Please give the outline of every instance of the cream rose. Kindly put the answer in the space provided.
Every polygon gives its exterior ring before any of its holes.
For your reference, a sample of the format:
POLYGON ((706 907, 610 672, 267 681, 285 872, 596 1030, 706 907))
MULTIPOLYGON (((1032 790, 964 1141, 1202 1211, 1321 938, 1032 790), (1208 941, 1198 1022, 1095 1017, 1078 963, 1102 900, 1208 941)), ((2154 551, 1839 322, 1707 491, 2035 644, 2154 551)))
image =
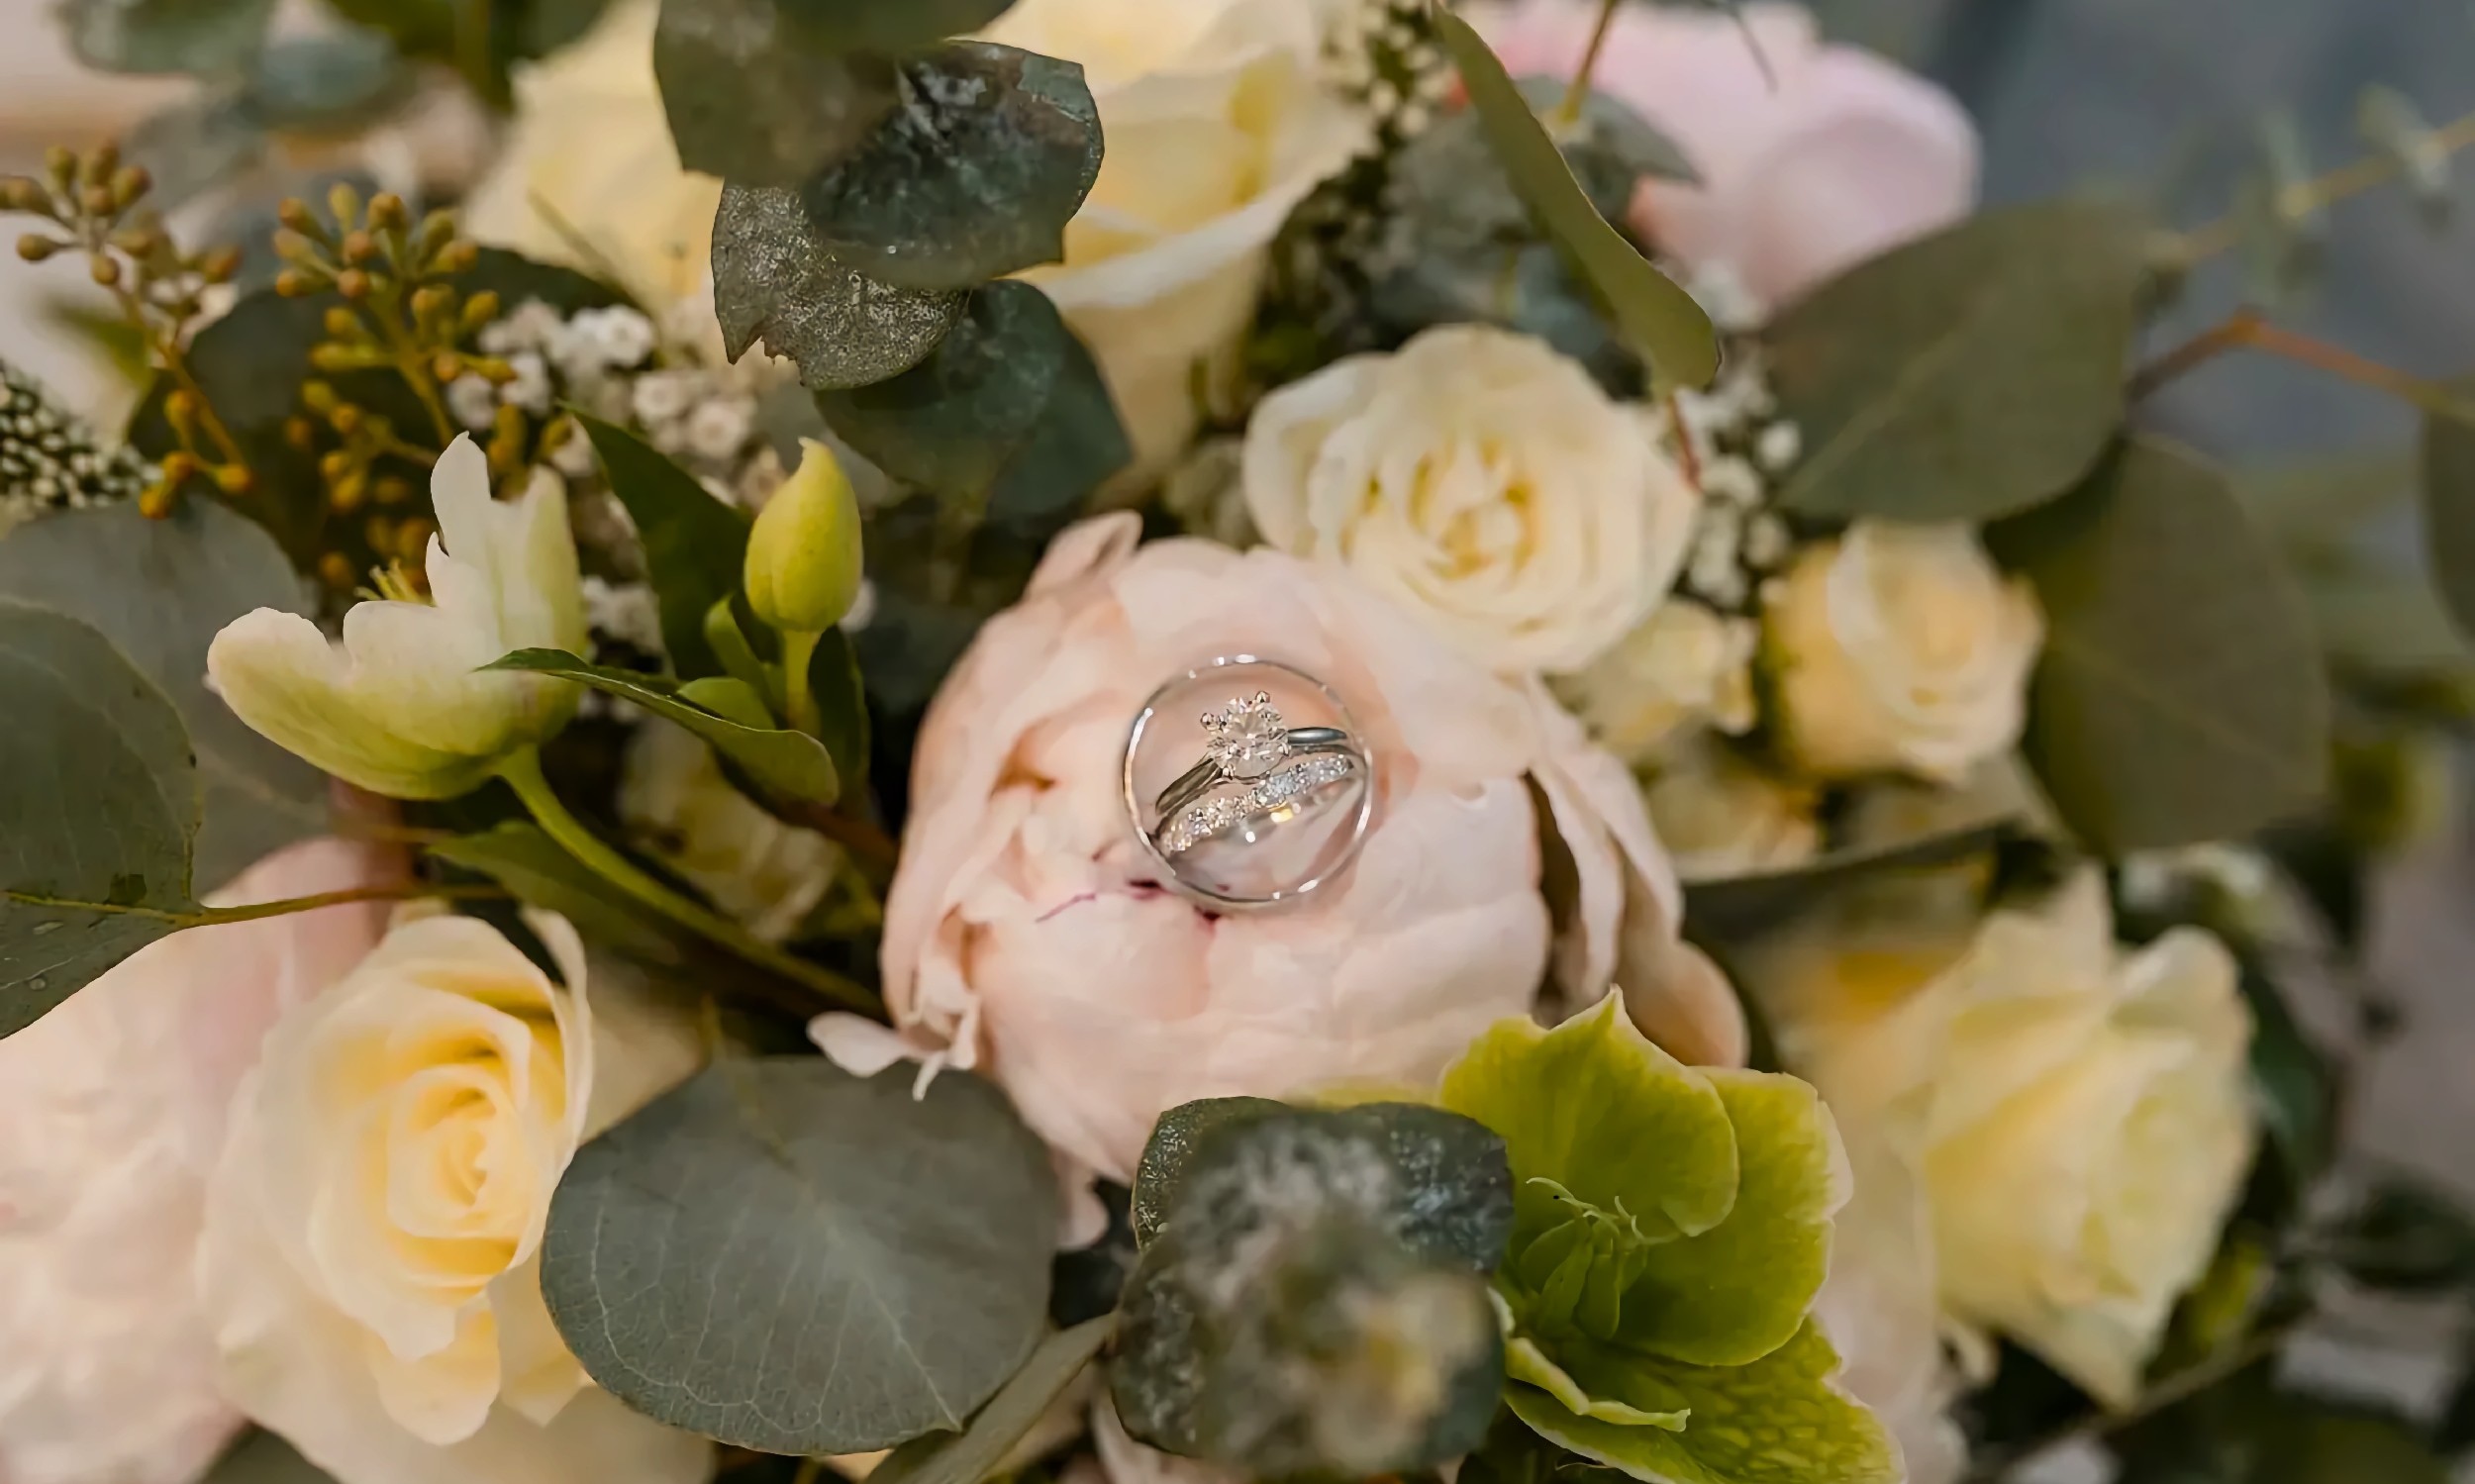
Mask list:
POLYGON ((244 1410, 346 1484, 692 1484, 710 1468, 710 1445, 634 1414, 591 1385, 557 1336, 539 1292, 538 1253, 552 1192, 580 1140, 694 1067, 694 1039, 675 1028, 597 1026, 580 940, 562 919, 536 913, 526 919, 561 967, 562 987, 492 927, 476 919, 407 909, 385 939, 342 983, 283 1018, 234 1101, 232 1130, 210 1185, 197 1279, 222 1358, 222 1388, 244 1410))
POLYGON ((1134 443, 1138 474, 1162 471, 1192 436, 1198 420, 1197 393, 1224 382, 1254 313, 1272 241, 1292 209, 1360 150, 1370 138, 1367 120, 1325 85, 1321 75, 1322 18, 1317 0, 1018 0, 985 35, 989 40, 1081 63, 1098 107, 1107 147, 1099 180, 1067 232, 1064 262, 1024 274, 1044 289, 1097 357, 1134 443))
MULTIPOLYGON (((498 162, 462 206, 461 227, 477 241, 596 274, 615 274, 630 296, 666 321, 677 306, 702 304, 710 292, 712 230, 723 182, 682 168, 657 92, 651 55, 658 0, 619 0, 578 43, 514 70, 515 123, 498 162)), ((718 328, 700 326, 719 348, 718 328)))
MULTIPOLYGON (((1763 302, 1782 303, 1854 263, 1963 218, 1974 200, 1979 151, 1975 131, 1957 102, 1935 85, 1862 49, 1824 43, 1811 12, 1797 4, 1745 4, 1740 17, 1678 5, 1620 6, 1593 76, 1598 87, 1630 104, 1678 143, 1700 175, 1699 185, 1644 181, 1634 204, 1632 223, 1644 238, 1696 267, 1729 266, 1763 302)), ((1593 0, 1521 0, 1470 5, 1469 16, 1514 71, 1568 76, 1584 53, 1600 8, 1593 0)))
POLYGON ((1684 881, 1709 880, 1791 869, 1811 859, 1820 847, 1821 832, 1816 813, 1818 798, 1813 790, 1781 779, 1705 734, 1678 748, 1645 786, 1644 797, 1652 822, 1684 881))
POLYGON ((1956 1321, 2009 1334, 2111 1407, 2131 1402, 2175 1299, 2204 1273, 2250 1162, 2256 1137, 2246 1074, 2251 1026, 2230 952, 2209 933, 2181 928, 2134 951, 2116 944, 2103 876, 2090 868, 2035 907, 1994 911, 1970 932, 1962 878, 1929 878, 1927 905, 1894 895, 1776 945, 1747 965, 1747 980, 1770 1012, 1786 1061, 1822 1089, 1842 1120, 1902 1149, 1927 1192, 1942 1306, 1956 1321))
POLYGON ((1760 637, 1758 626, 1750 620, 1723 615, 1697 602, 1662 601, 1648 619, 1582 670, 1557 679, 1554 687, 1589 729, 1594 740, 1631 765, 1639 766, 1656 761, 1674 739, 1695 723, 1706 723, 1728 734, 1743 734, 1758 720, 1750 664, 1760 637))
POLYGON ((628 746, 619 802, 623 819, 637 842, 675 869, 717 906, 765 940, 779 942, 789 938, 827 897, 845 861, 841 846, 814 832, 783 823, 751 801, 728 780, 708 744, 679 727, 649 724, 640 727, 628 746))
MULTIPOLYGON (((244 1419, 219 1388, 213 1332, 199 1307, 191 1267, 232 1094, 277 1017, 343 977, 381 937, 387 908, 373 902, 184 932, 143 948, 31 1027, 0 1042, 0 1479, 15 1484, 182 1484, 199 1476, 244 1419)), ((383 884, 402 874, 400 852, 318 839, 276 852, 207 899, 214 906, 242 905, 383 884)))
POLYGON ((1839 778, 1902 768, 1937 782, 1956 782, 1971 766, 2016 744, 2025 723, 2027 682, 2044 636, 2041 612, 2027 582, 2002 576, 1967 528, 1858 521, 1842 538, 1803 552, 1786 576, 1784 594, 1766 606, 1765 658, 1774 680, 1781 747, 1795 766, 1819 778, 1839 778))
POLYGON ((1268 544, 1313 560, 1341 565, 1481 663, 1502 672, 1573 670, 1598 657, 1638 625, 1665 596, 1683 559, 1701 497, 1658 445, 1652 421, 1609 399, 1579 364, 1534 339, 1488 327, 1452 326, 1426 331, 1394 354, 1349 357, 1266 397, 1253 414, 1243 457, 1247 508, 1268 544))
POLYGON ((882 978, 895 1032, 848 1017, 825 1017, 812 1033, 842 1063, 871 1073, 904 1054, 984 1071, 1007 1089, 1031 1126, 1079 1168, 1127 1180, 1158 1114, 1196 1097, 1286 1093, 1343 1082, 1430 1083, 1486 1024, 1530 1010, 1549 967, 1556 916, 1543 894, 1534 779, 1571 855, 1575 882, 1554 969, 1570 995, 1584 1004, 1618 981, 1642 1027, 1693 1061, 1740 1060, 1744 1034, 1733 996, 1676 937, 1678 893, 1627 773, 1538 693, 1493 677, 1339 573, 1268 549, 1244 553, 1194 540, 1135 545, 1139 523, 1124 514, 1073 527, 1052 546, 1020 606, 988 622, 931 709, 920 736, 902 862, 887 902, 882 978), (1125 818, 1119 785, 1127 727, 1154 685, 1207 657, 1240 651, 1277 657, 1324 679, 1346 697, 1373 755, 1378 786, 1374 825, 1350 873, 1294 911, 1217 917, 1164 890, 1125 818))

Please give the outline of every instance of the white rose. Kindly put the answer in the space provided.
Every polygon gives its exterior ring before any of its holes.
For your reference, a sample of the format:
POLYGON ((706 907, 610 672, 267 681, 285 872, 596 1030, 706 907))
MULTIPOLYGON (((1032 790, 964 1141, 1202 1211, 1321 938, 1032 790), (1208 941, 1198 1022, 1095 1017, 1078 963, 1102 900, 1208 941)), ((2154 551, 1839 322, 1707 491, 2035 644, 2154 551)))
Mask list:
POLYGON ((203 1307, 215 1329, 226 1395, 346 1484, 694 1484, 711 1466, 708 1443, 642 1418, 591 1385, 556 1334, 539 1291, 538 1253, 552 1192, 580 1140, 694 1067, 693 1039, 669 1025, 600 1026, 587 997, 582 944, 565 921, 540 913, 526 919, 561 966, 562 988, 486 922, 409 912, 349 976, 278 1023, 233 1102, 231 1132, 211 1183, 197 1268, 203 1307))
POLYGON ((1585 668, 1558 680, 1555 689, 1587 726, 1596 742, 1635 767, 1657 759, 1665 745, 1689 723, 1704 721, 1731 735, 1747 732, 1758 718, 1750 666, 1760 634, 1750 620, 1724 616, 1696 602, 1679 600, 1660 603, 1649 618, 1585 668))
POLYGON ((1859 521, 1840 539, 1804 552, 1787 575, 1785 595, 1768 607, 1766 645, 1776 684, 1782 748, 1801 769, 1829 779, 1903 768, 1939 781, 1955 780, 1973 764, 2013 746, 2025 723, 2027 681, 2044 636, 2041 613, 2028 584, 1999 573, 1967 528, 1859 521))
POLYGON ((767 941, 781 942, 800 927, 834 884, 843 859, 842 847, 814 832, 785 824, 754 804, 728 781, 708 744, 676 726, 640 726, 628 748, 619 802, 623 819, 640 843, 675 869, 718 907, 767 941))
POLYGON ((1267 543, 1311 559, 1341 565, 1483 664, 1500 671, 1575 670, 1631 633, 1665 596, 1684 556, 1701 496, 1656 444, 1653 422, 1608 398, 1579 364, 1534 339, 1487 327, 1449 326, 1424 332, 1396 353, 1348 357, 1264 399, 1253 414, 1243 460, 1247 506, 1267 543))
POLYGON ((1023 275, 1044 289, 1096 355, 1135 444, 1137 470, 1156 473, 1175 457, 1197 427, 1197 385, 1225 378, 1255 311, 1271 242, 1295 205, 1345 165, 1370 138, 1367 122, 1320 78, 1322 28, 1317 0, 1020 0, 985 34, 988 40, 1078 62, 1095 97, 1107 146, 1100 179, 1066 233, 1065 261, 1023 275))
POLYGON ((1653 825, 1685 882, 1709 880, 1791 869, 1811 859, 1819 849, 1821 837, 1815 792, 1781 780, 1707 734, 1678 749, 1645 788, 1644 797, 1653 825))
POLYGON ((1925 1185, 1942 1307, 1955 1321, 2007 1333, 2111 1407, 2132 1401, 2175 1299, 2203 1275, 2250 1163, 2255 1139, 2246 1069, 2251 1027, 2231 953, 2209 933, 2181 928, 2134 951, 2117 945, 2103 877, 2091 868, 2034 908, 1994 911, 1970 931, 1965 874, 1932 876, 1769 947, 1745 965, 1744 980, 1768 1009, 1786 1061, 1821 1088, 1843 1123, 1902 1148, 1925 1185), (1922 909, 1908 898, 1912 890, 1935 894, 1922 909))
MULTIPOLYGON (((498 163, 461 206, 460 226, 477 241, 619 280, 618 286, 665 320, 674 306, 702 303, 709 290, 712 230, 723 182, 682 168, 655 86, 651 48, 658 10, 655 0, 620 0, 581 41, 514 71, 515 123, 498 163)), ((720 342, 709 315, 700 330, 720 342)))

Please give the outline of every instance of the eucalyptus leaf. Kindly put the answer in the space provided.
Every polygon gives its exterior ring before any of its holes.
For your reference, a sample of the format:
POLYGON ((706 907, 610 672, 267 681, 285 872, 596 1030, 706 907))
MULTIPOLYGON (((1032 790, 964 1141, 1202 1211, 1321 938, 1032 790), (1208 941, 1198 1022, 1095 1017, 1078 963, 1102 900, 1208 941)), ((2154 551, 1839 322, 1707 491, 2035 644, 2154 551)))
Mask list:
POLYGON ((332 1476, 309 1461, 278 1434, 253 1429, 226 1449, 208 1470, 200 1484, 332 1484, 332 1476))
POLYGON ((283 845, 327 830, 330 785, 322 772, 248 728, 207 686, 206 649, 224 625, 259 607, 310 613, 304 588, 270 535, 227 508, 188 500, 169 519, 148 519, 132 504, 58 512, 21 527, 0 541, 0 596, 57 611, 95 628, 159 688, 178 710, 195 756, 203 794, 203 823, 195 841, 195 877, 211 890, 283 845))
POLYGON ((270 43, 251 64, 242 101, 250 118, 267 129, 327 132, 349 130, 368 123, 408 95, 415 77, 385 33, 362 27, 346 27, 332 32, 279 39, 270 43))
POLYGON ((123 142, 124 158, 148 170, 150 180, 149 203, 168 213, 262 158, 269 145, 267 134, 241 99, 217 91, 181 100, 142 120, 123 142))
POLYGON ((693 733, 742 768, 759 787, 783 799, 829 806, 839 797, 841 784, 833 760, 821 742, 798 731, 754 729, 683 701, 657 677, 596 665, 558 649, 525 649, 512 652, 484 668, 548 674, 568 679, 643 708, 693 733))
POLYGON ((1138 1244, 1147 1245, 1158 1234, 1177 1195, 1185 1169, 1204 1135, 1230 1122, 1286 1114, 1290 1106, 1276 1100, 1253 1097, 1227 1097, 1192 1101, 1166 1111, 1155 1124, 1139 1159, 1133 1187, 1130 1220, 1138 1244))
POLYGON ((2424 417, 2422 502, 2425 543, 2434 582, 2442 600, 2462 633, 2475 638, 2475 378, 2465 378, 2450 385, 2460 403, 2448 411, 2426 411, 2424 417))
POLYGON ((68 0, 57 9, 73 53, 86 66, 109 72, 217 74, 248 63, 262 44, 274 9, 274 0, 68 0))
POLYGON ((2106 854, 2239 837, 2310 801, 2324 785, 2328 752, 2329 697, 2315 639, 2292 581, 2251 526, 2227 479, 2195 455, 2144 435, 2125 440, 2068 497, 1988 529, 1986 540, 1998 558, 2033 581, 2044 613, 2047 639, 2031 683, 2031 716, 2023 748, 2067 827, 2106 854))
POLYGON ((2068 489, 2104 451, 2124 418, 2125 375, 2145 270, 2143 225, 2132 212, 2104 203, 2067 200, 1998 209, 1860 264, 1820 287, 1775 317, 1766 336, 1768 362, 1782 412, 1802 428, 1805 453, 1779 497, 1787 509, 1817 518, 1871 517, 1916 522, 1984 521, 2028 509, 2068 489))
POLYGON ((937 1430, 959 1431, 1032 1352, 1041 1334, 1059 1197, 1045 1150, 989 1083, 949 1068, 917 1096, 906 1070, 859 1080, 818 1056, 720 1061, 578 1151, 552 1202, 542 1261, 544 1299, 567 1345, 595 1380, 645 1416, 740 1446, 785 1454, 837 1454, 890 1447, 937 1430))
POLYGON ((9 700, 0 724, 0 1038, 20 1032, 131 953, 180 928, 201 909, 190 894, 190 845, 200 822, 200 791, 187 736, 172 702, 95 629, 64 615, 11 601, 0 603, 0 694, 9 700))
POLYGON ((791 187, 858 148, 896 108, 900 97, 892 58, 871 52, 838 52, 816 44, 795 21, 796 0, 663 0, 654 36, 653 65, 672 137, 683 166, 746 186, 791 187))
POLYGON ((870 1471, 874 1484, 976 1484, 995 1475, 1011 1450, 1037 1428, 1051 1406, 1093 1361, 1114 1333, 1116 1321, 1112 1313, 1049 1336, 959 1435, 929 1435, 906 1443, 870 1471))
POLYGON ((1064 232, 1097 178, 1102 160, 1102 124, 1079 65, 1007 47, 974 42, 953 44, 901 63, 902 105, 860 146, 801 188, 801 201, 829 250, 844 262, 865 263, 870 276, 897 287, 925 291, 955 291, 1064 257, 1064 232))
POLYGON ((1600 213, 1502 63, 1466 21, 1448 10, 1437 10, 1432 19, 1436 32, 1454 61, 1506 173, 1546 234, 1571 255, 1575 265, 1603 299, 1629 344, 1650 364, 1657 380, 1668 385, 1703 387, 1717 372, 1720 354, 1717 334, 1707 316, 1689 294, 1650 264, 1600 213))
POLYGON ((576 411, 599 458, 613 495, 623 504, 638 532, 660 612, 663 642, 675 673, 686 680, 721 673, 725 668, 707 637, 706 619, 713 606, 740 591, 750 523, 742 513, 715 498, 696 479, 630 430, 576 411))
POLYGON ((2348 541, 2367 524, 2406 504, 2419 486, 2419 460, 2411 449, 2379 448, 2244 468, 2231 475, 2248 512, 2274 544, 2296 551, 2320 549, 2348 541))
MULTIPOLYGON (((1111 1389, 1121 1420, 1137 1439, 1267 1477, 1327 1473, 1350 1477, 1434 1465, 1472 1450, 1484 1437, 1503 1380, 1502 1339, 1483 1278, 1501 1259, 1514 1215, 1503 1142, 1474 1122, 1425 1105, 1380 1104, 1336 1111, 1229 1109, 1184 1121, 1192 1145, 1165 1178, 1174 1195, 1127 1287, 1111 1389)), ((1162 1184, 1161 1149, 1154 1147, 1152 1178, 1162 1184)))
POLYGON ((835 432, 866 459, 897 478, 966 506, 986 502, 991 520, 1039 522, 1063 511, 1069 517, 1099 484, 1130 461, 1131 445, 1095 362, 1041 290, 1011 279, 986 285, 971 295, 968 312, 925 361, 903 375, 875 385, 818 394, 817 406, 835 432))
POLYGON ((906 52, 944 39, 981 31, 1010 8, 1014 0, 779 0, 801 28, 818 43, 842 50, 906 52))
POLYGON ((802 207, 797 190, 732 183, 724 191, 715 222, 713 255, 717 314, 730 355, 736 359, 761 340, 770 351, 798 362, 804 386, 821 391, 864 386, 899 375, 922 362, 963 315, 969 294, 959 291, 916 291, 895 287, 846 265, 833 254, 828 240, 802 207))

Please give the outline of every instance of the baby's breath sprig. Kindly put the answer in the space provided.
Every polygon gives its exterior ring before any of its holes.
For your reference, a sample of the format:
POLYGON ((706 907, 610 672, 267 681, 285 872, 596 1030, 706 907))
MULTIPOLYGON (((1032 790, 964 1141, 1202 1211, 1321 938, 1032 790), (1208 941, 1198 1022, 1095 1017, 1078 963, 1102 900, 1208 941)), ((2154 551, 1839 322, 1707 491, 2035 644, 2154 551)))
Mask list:
POLYGON ((256 485, 246 456, 190 371, 183 354, 188 333, 205 314, 208 289, 231 282, 241 263, 239 249, 228 246, 193 251, 183 249, 163 227, 158 213, 143 202, 152 184, 145 168, 124 162, 116 146, 107 142, 82 154, 57 146, 49 152, 43 176, 0 176, 0 210, 33 215, 50 226, 19 237, 15 249, 22 259, 39 263, 66 250, 85 254, 91 280, 114 296, 125 319, 147 346, 150 359, 173 383, 163 410, 180 446, 162 460, 158 477, 141 495, 141 508, 156 519, 170 514, 179 488, 192 476, 206 476, 227 494, 242 495, 256 485))

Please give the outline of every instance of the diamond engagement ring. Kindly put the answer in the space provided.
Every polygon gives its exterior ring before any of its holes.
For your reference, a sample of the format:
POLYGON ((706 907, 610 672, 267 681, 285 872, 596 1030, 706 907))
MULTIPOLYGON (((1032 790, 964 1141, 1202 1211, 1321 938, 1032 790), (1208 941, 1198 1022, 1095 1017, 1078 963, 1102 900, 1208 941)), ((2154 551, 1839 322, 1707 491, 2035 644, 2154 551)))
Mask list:
POLYGON ((1267 692, 1259 691, 1250 699, 1238 698, 1200 718, 1207 736, 1205 757, 1164 789, 1153 803, 1161 824, 1150 838, 1163 857, 1174 858, 1197 844, 1230 834, 1239 826, 1278 823, 1320 807, 1342 791, 1341 785, 1362 781, 1363 753, 1346 731, 1332 727, 1287 728, 1267 692))

